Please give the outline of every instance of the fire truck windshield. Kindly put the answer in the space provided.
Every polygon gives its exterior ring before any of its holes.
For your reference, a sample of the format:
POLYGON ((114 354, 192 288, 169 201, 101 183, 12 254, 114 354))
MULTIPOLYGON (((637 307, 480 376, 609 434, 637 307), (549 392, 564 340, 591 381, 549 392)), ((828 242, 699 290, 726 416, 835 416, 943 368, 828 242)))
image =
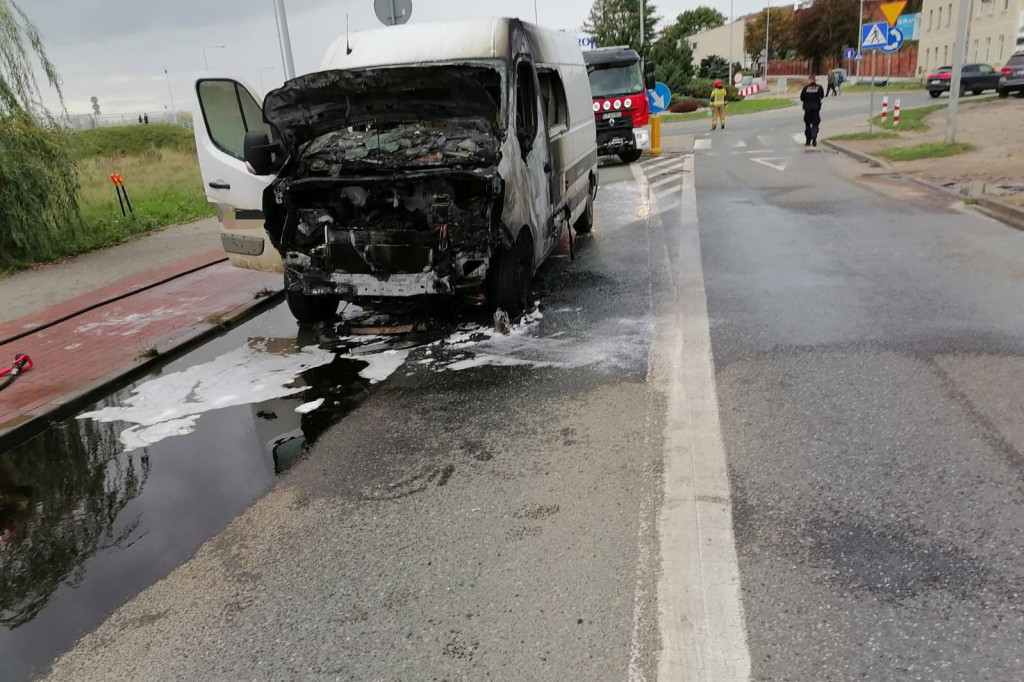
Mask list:
POLYGON ((589 77, 593 98, 605 98, 615 96, 639 93, 644 91, 643 79, 638 61, 629 63, 591 65, 589 77))

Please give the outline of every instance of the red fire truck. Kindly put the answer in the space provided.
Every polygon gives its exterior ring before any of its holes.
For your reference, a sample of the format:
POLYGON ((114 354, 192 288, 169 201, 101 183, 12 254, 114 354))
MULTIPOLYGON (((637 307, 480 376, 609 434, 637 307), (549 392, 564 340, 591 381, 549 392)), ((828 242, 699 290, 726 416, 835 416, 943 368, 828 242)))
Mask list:
POLYGON ((650 148, 650 130, 649 125, 650 111, 647 90, 654 87, 654 63, 642 59, 636 51, 626 46, 598 48, 584 53, 590 80, 597 131, 598 156, 617 155, 627 164, 639 159, 643 150, 650 148))

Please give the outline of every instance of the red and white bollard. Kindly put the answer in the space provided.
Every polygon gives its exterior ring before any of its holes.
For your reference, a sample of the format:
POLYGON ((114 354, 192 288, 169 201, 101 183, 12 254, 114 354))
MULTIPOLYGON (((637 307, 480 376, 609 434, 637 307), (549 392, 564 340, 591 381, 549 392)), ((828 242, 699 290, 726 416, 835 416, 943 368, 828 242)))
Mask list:
POLYGON ((881 119, 883 123, 887 120, 888 102, 888 96, 884 96, 882 102, 882 108, 881 119))
POLYGON ((893 127, 898 126, 900 118, 900 101, 898 98, 895 102, 893 122, 893 127))

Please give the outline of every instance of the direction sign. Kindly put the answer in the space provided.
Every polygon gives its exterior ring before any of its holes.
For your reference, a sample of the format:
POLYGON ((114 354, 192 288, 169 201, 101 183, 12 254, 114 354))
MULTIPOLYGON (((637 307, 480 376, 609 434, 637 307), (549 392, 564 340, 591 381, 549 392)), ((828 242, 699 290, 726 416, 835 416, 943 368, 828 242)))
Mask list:
POLYGON ((657 82, 654 89, 647 91, 651 113, 659 113, 667 109, 671 102, 671 94, 669 86, 661 82, 657 82))
POLYGON ((890 28, 888 35, 888 42, 884 47, 880 48, 884 53, 890 54, 899 50, 905 40, 903 34, 898 28, 890 28))
POLYGON ((856 50, 853 48, 846 48, 844 51, 844 59, 849 60, 853 60, 856 56, 856 50))
POLYGON ((883 22, 864 25, 862 33, 862 48, 866 50, 884 48, 888 43, 889 25, 883 22))
POLYGON ((906 6, 907 4, 907 0, 898 0, 900 1, 881 4, 880 7, 881 11, 886 18, 889 26, 895 26, 898 18, 906 6))

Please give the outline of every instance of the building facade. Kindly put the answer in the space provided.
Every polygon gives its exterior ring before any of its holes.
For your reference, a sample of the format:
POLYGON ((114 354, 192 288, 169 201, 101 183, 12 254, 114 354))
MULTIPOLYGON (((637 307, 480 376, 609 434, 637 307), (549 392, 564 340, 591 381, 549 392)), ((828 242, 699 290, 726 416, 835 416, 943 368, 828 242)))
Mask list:
POLYGON ((730 24, 698 33, 684 38, 693 51, 693 63, 695 67, 705 58, 711 56, 720 56, 725 58, 731 63, 739 63, 745 68, 750 64, 744 45, 745 39, 746 17, 740 17, 730 24))
POLYGON ((959 3, 963 1, 971 2, 969 32, 966 48, 965 63, 987 63, 999 70, 1014 52, 1024 50, 1024 0, 924 0, 921 20, 919 53, 917 74, 922 77, 943 66, 952 66, 953 54, 959 3))

